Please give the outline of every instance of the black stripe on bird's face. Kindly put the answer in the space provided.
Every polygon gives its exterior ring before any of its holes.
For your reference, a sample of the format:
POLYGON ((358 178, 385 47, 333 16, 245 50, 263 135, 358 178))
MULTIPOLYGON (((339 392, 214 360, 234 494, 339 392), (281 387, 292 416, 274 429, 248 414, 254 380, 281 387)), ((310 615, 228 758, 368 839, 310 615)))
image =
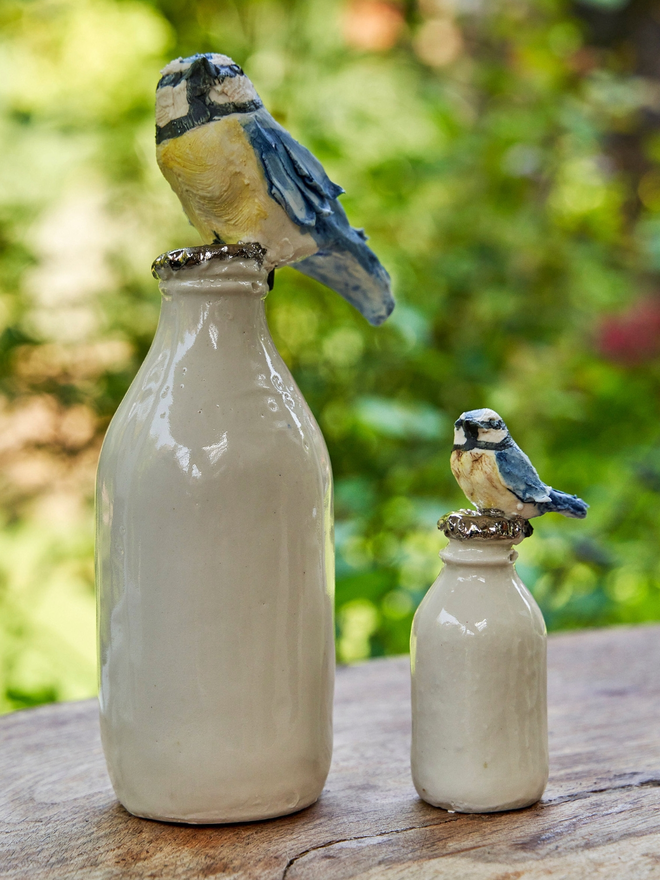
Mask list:
POLYGON ((500 451, 510 447, 513 443, 510 437, 496 443, 492 443, 484 441, 474 440, 468 439, 466 443, 453 445, 452 450, 455 451, 469 451, 473 449, 477 449, 495 451, 500 451))
POLYGON ((186 115, 172 120, 164 126, 156 126, 156 143, 160 144, 166 140, 180 136, 196 127, 234 113, 249 113, 260 109, 263 105, 260 99, 239 103, 232 102, 221 104, 196 100, 191 102, 189 98, 190 111, 186 115))

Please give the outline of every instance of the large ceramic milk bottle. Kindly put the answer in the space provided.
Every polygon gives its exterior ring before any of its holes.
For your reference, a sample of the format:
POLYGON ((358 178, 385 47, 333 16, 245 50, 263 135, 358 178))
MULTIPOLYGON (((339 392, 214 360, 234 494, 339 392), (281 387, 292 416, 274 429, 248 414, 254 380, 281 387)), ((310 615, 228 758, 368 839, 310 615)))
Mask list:
POLYGON ((415 614, 411 639, 413 733, 411 759, 413 780, 419 796, 433 805, 460 812, 488 812, 521 808, 540 799, 548 778, 546 678, 546 630, 541 610, 518 576, 513 565, 518 553, 512 547, 530 532, 528 522, 461 512, 440 521, 451 540, 441 555, 445 565, 415 614))
POLYGON ((267 279, 258 245, 190 248, 165 255, 154 264, 164 298, 154 344, 108 429, 100 460, 97 487, 97 580, 99 603, 101 737, 112 782, 120 802, 134 815, 177 822, 214 823, 261 819, 294 812, 316 801, 323 787, 331 759, 334 667, 332 478, 327 450, 320 430, 269 334, 264 311, 267 279))

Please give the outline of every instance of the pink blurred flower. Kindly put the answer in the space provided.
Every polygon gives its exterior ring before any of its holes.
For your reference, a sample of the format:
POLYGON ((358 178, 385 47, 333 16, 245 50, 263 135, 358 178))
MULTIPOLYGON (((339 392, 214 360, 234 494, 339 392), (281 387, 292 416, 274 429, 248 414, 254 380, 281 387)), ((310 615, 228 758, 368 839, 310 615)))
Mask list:
POLYGON ((626 312, 620 315, 607 317, 601 323, 598 334, 598 349, 601 355, 612 361, 630 365, 643 363, 660 355, 660 295, 641 299, 626 312))

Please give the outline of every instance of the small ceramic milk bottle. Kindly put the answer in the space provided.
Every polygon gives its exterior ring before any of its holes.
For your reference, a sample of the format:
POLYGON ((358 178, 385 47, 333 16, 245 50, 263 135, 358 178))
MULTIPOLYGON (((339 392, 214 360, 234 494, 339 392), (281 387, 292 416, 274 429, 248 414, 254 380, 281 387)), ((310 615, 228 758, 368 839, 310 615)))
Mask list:
POLYGON ((297 811, 318 799, 331 763, 334 667, 332 478, 327 450, 319 428, 271 338, 263 311, 268 281, 259 245, 190 248, 164 255, 154 265, 164 299, 154 343, 111 424, 103 446, 97 481, 97 579, 99 619, 101 733, 110 776, 119 800, 134 815, 177 822, 216 823, 263 819, 297 811))
POLYGON ((514 545, 531 533, 531 525, 520 517, 506 517, 499 511, 478 512, 460 511, 439 521, 450 543, 440 554, 445 566, 420 605, 414 619, 411 640, 413 737, 411 759, 413 780, 419 796, 432 805, 459 812, 490 812, 522 808, 539 800, 548 779, 548 754, 546 694, 546 630, 541 610, 516 573, 514 545))

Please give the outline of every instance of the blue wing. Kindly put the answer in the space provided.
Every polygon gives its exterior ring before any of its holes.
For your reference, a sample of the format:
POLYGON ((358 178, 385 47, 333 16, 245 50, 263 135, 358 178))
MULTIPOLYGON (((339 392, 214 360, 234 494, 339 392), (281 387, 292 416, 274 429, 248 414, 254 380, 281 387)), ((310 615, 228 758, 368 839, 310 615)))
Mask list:
POLYGON ((362 230, 352 228, 337 198, 344 190, 331 181, 319 161, 299 143, 263 108, 253 113, 242 115, 241 122, 262 165, 271 196, 287 213, 294 222, 312 235, 318 246, 317 253, 295 264, 294 268, 335 290, 352 304, 373 324, 381 324, 392 311, 394 304, 388 274, 375 255, 366 245, 366 236, 362 230))
POLYGON ((541 503, 550 501, 549 489, 541 480, 529 457, 515 444, 503 450, 496 450, 495 455, 500 475, 506 487, 524 503, 541 503))
POLYGON ((275 121, 264 107, 257 111, 241 118, 242 124, 263 167, 271 195, 285 210, 291 219, 299 226, 315 227, 318 216, 329 216, 333 211, 332 201, 345 191, 330 180, 320 162, 275 121))

